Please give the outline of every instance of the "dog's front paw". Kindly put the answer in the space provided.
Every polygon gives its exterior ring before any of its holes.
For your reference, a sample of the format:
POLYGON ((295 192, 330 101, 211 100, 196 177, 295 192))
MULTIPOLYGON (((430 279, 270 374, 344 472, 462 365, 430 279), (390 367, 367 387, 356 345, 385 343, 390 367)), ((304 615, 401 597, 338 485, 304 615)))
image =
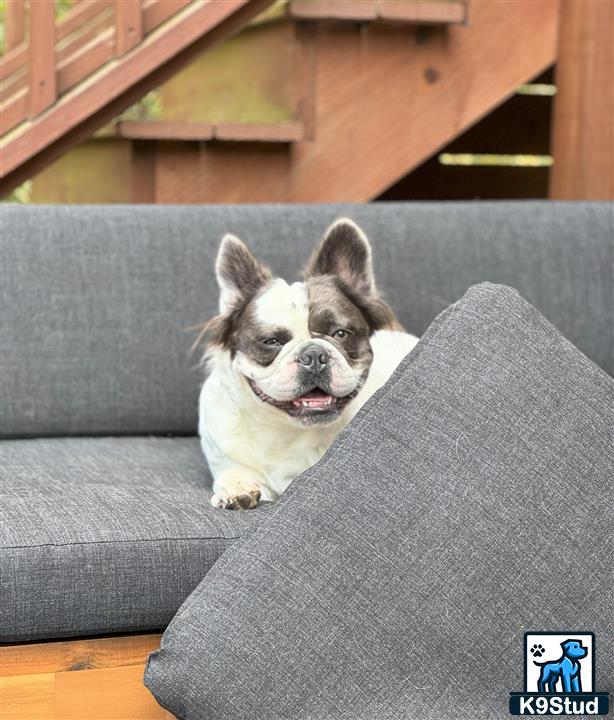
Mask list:
POLYGON ((257 506, 261 496, 260 490, 256 489, 238 494, 234 494, 230 492, 221 491, 213 495, 211 499, 211 504, 215 507, 230 510, 244 510, 251 509, 257 506))

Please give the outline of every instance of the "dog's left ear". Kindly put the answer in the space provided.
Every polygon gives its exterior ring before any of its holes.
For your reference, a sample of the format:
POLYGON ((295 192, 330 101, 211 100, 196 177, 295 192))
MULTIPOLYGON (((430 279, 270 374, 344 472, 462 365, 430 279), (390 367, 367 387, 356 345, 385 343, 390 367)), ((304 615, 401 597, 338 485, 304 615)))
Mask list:
POLYGON ((376 294, 370 244, 364 232, 350 219, 343 218, 334 222, 325 233, 318 247, 312 256, 305 271, 305 277, 328 274, 337 275, 352 289, 363 294, 376 294))

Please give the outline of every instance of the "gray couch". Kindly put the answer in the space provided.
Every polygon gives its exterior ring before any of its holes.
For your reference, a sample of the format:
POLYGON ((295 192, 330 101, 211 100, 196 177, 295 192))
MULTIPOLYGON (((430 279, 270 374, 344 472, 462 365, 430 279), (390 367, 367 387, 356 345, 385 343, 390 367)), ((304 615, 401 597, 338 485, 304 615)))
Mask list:
POLYGON ((215 511, 208 503, 210 479, 196 439, 196 402, 201 375, 188 351, 192 338, 187 328, 215 314, 217 297, 212 265, 218 242, 227 230, 240 236, 281 275, 294 276, 328 222, 341 215, 351 216, 365 228, 374 246, 376 274, 384 294, 410 332, 421 334, 440 311, 459 298, 470 285, 486 280, 515 287, 588 357, 612 375, 612 204, 528 203, 377 204, 365 206, 62 207, 2 207, 1 461, 3 474, 0 569, 2 580, 0 640, 6 642, 163 628, 227 546, 256 526, 270 510, 267 506, 245 513, 215 511))

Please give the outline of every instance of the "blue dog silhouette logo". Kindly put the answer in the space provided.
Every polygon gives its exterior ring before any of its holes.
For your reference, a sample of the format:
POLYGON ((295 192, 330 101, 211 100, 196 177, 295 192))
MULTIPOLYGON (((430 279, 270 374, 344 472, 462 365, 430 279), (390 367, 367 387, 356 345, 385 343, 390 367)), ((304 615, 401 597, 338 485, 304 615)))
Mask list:
MULTIPOLYGON (((538 682, 538 692, 543 693, 556 693, 560 683, 560 691, 566 693, 581 693, 582 689, 580 660, 587 657, 588 649, 582 645, 582 641, 575 639, 567 639, 561 645, 563 653, 558 660, 542 662, 532 661, 541 668, 540 676, 538 682)), ((536 657, 538 653, 531 650, 532 654, 536 657)))
POLYGON ((608 713, 608 694, 595 692, 595 638, 592 632, 525 632, 524 653, 524 692, 510 692, 509 710, 512 715, 603 715, 608 713))

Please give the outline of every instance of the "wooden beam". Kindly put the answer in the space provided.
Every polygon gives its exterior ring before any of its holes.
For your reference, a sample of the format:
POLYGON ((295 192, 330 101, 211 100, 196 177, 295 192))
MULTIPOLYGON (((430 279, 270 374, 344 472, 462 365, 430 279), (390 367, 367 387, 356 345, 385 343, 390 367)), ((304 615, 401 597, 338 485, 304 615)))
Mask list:
POLYGON ((160 634, 137 634, 111 637, 29 643, 0 646, 0 705, 3 717, 22 720, 83 720, 87 718, 104 718, 108 720, 142 719, 147 720, 172 720, 172 715, 161 708, 143 684, 143 672, 148 655, 159 647, 160 634))
POLYGON ((434 2, 431 0, 380 0, 378 7, 378 17, 383 20, 419 24, 449 24, 464 23, 466 15, 466 3, 454 0, 434 2))
POLYGON ((135 140, 132 144, 132 194, 131 201, 138 204, 143 203, 154 204, 156 201, 156 170, 157 142, 135 140))
POLYGON ((304 140, 314 141, 316 133, 316 90, 317 68, 317 24, 313 22, 294 23, 294 38, 295 54, 294 67, 295 113, 303 125, 304 140))
POLYGON ((11 130, 24 120, 27 115, 29 103, 29 90, 26 86, 1 106, 0 119, 0 133, 4 134, 11 130))
POLYGON ((31 123, 16 137, 9 138, 1 149, 1 165, 0 198, 75 145, 84 140, 154 88, 162 84, 206 49, 239 30, 254 17, 272 4, 272 0, 210 0, 188 7, 160 31, 145 39, 140 52, 127 54, 92 77, 85 85, 70 92, 53 108, 35 122, 31 123))
POLYGON ((560 14, 559 49, 555 77, 558 92, 555 98, 552 148, 555 162, 550 175, 550 197, 554 199, 595 200, 614 200, 614 3, 610 0, 562 0, 560 14))
POLYGON ((288 143, 298 142, 304 139, 304 130, 302 124, 297 122, 265 123, 223 123, 216 125, 198 122, 160 121, 120 121, 117 126, 117 134, 124 138, 178 141, 208 141, 213 140, 237 142, 255 142, 288 143))
POLYGON ((26 66, 28 55, 28 47, 25 42, 10 50, 9 50, 2 56, 0 64, 0 80, 3 80, 19 69, 26 66))
POLYGON ((417 24, 444 24, 464 22, 466 13, 465 3, 460 0, 333 0, 291 0, 288 9, 289 15, 298 20, 342 20, 354 22, 366 22, 380 20, 417 24))
POLYGON ((115 37, 116 53, 118 57, 123 55, 141 42, 143 35, 143 20, 141 8, 141 0, 116 0, 116 33, 115 37))
POLYGON ((24 0, 6 0, 5 7, 5 52, 13 49, 19 45, 24 41, 25 25, 24 19, 25 15, 24 0))
POLYGON ((144 34, 148 34, 164 22, 173 15, 186 7, 192 0, 147 0, 143 6, 143 26, 144 34))
POLYGON ((288 9, 289 15, 295 19, 318 20, 332 19, 336 20, 369 21, 377 20, 377 0, 291 0, 288 9))
POLYGON ((139 664, 145 663, 147 655, 159 647, 160 633, 125 635, 113 637, 103 637, 88 639, 64 640, 18 644, 9 644, 0 646, 0 673, 2 677, 21 675, 31 675, 72 671, 88 669, 98 669, 139 664))
POLYGON ((209 123, 169 121, 127 121, 117 123, 117 134, 122 137, 134 139, 200 141, 213 140, 214 134, 213 126, 209 123))
POLYGON ((215 126, 214 135, 216 140, 243 142, 268 142, 291 143, 297 142, 303 139, 304 133, 302 124, 295 122, 286 122, 273 124, 223 123, 215 126))
MULTIPOLYGON (((94 17, 82 25, 68 37, 59 40, 57 36, 62 28, 62 24, 56 25, 56 62, 60 63, 66 61, 76 54, 80 52, 83 47, 110 28, 115 28, 115 15, 113 7, 105 7, 102 11, 97 13, 94 17)), ((76 5, 77 9, 82 6, 76 5)))
POLYGON ((55 102, 57 95, 57 85, 55 71, 55 35, 54 20, 55 2, 39 2, 30 4, 29 15, 29 44, 30 74, 29 113, 30 117, 35 117, 51 106, 55 102))
POLYGON ((113 0, 82 0, 76 4, 71 9, 59 22, 57 26, 56 37, 58 41, 77 31, 96 17, 106 11, 111 11, 113 4, 113 0))
POLYGON ((95 72, 105 63, 113 57, 114 51, 114 33, 113 28, 109 28, 96 35, 91 41, 69 57, 58 64, 57 71, 58 90, 61 95, 65 93, 91 74, 95 72))

